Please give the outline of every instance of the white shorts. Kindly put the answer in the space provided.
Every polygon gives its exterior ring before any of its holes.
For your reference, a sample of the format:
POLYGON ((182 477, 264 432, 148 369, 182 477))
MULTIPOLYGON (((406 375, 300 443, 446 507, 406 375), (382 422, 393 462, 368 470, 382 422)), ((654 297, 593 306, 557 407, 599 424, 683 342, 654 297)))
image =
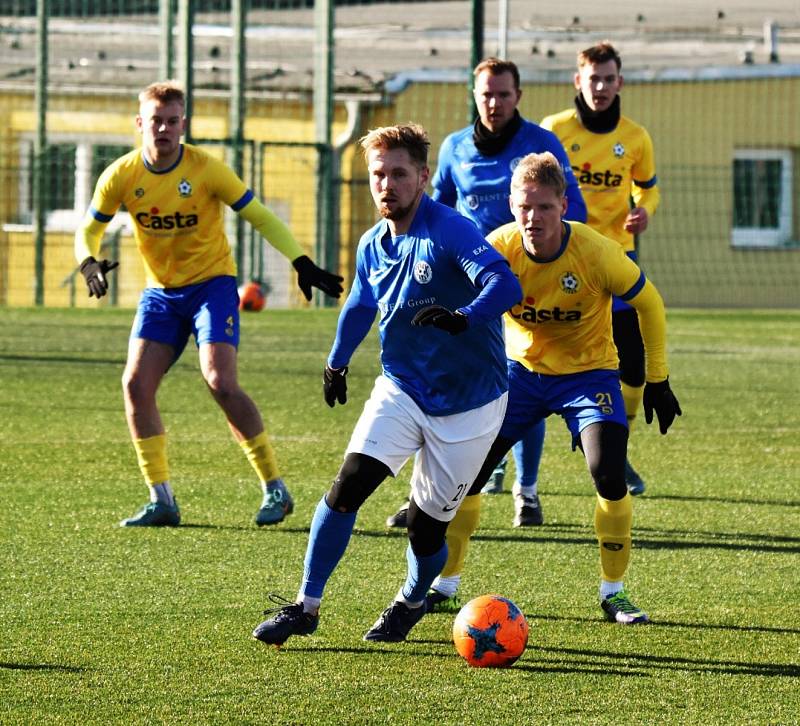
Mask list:
POLYGON ((374 387, 352 434, 346 453, 362 453, 385 463, 395 476, 411 456, 416 455, 411 481, 411 492, 416 503, 425 513, 437 520, 447 522, 452 519, 479 471, 504 419, 508 394, 504 393, 494 401, 472 410, 447 416, 430 416, 424 413, 410 397, 388 378, 382 375, 376 379, 374 387))

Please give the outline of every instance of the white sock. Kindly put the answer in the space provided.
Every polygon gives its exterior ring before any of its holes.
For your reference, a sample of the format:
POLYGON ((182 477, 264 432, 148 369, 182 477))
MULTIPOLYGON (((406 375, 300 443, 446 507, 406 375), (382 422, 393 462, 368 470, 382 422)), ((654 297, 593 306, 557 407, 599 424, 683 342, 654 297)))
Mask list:
POLYGON ((267 482, 265 481, 261 481, 260 484, 262 491, 263 494, 266 494, 268 486, 273 483, 281 481, 280 477, 267 482))
POLYGON ((154 503, 159 502, 171 506, 175 506, 175 499, 169 482, 165 481, 154 485, 149 485, 150 495, 150 501, 154 503))
POLYGON ((315 615, 318 614, 321 604, 321 598, 314 598, 298 593, 297 602, 302 603, 304 612, 311 613, 315 615))
POLYGON ((439 574, 435 579, 431 587, 438 592, 448 597, 453 597, 456 593, 460 584, 461 575, 455 575, 447 577, 443 577, 439 574))
POLYGON ((624 585, 622 581, 615 582, 611 582, 601 579, 599 591, 600 600, 602 601, 624 589, 624 585))
POLYGON ((406 599, 402 592, 402 586, 395 598, 395 602, 400 602, 404 604, 411 609, 415 609, 422 606, 425 602, 424 600, 416 602, 413 602, 406 599))
POLYGON ((530 486, 523 487, 515 483, 512 488, 512 493, 515 498, 524 497, 532 497, 537 495, 537 491, 538 487, 536 483, 530 486))

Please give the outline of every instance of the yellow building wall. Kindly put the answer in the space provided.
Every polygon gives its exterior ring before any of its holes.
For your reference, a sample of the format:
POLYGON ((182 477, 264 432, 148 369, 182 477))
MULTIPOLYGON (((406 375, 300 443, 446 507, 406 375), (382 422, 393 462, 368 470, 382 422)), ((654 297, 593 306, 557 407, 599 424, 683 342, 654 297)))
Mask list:
MULTIPOLYGON (((252 154, 245 153, 245 180, 281 213, 303 248, 312 258, 316 257, 317 152, 314 146, 314 127, 311 106, 306 102, 251 100, 244 131, 245 138, 254 142, 255 153, 261 153, 262 178, 253 180, 251 174, 252 154)), ((18 185, 13 182, 18 173, 10 167, 19 165, 20 139, 34 134, 36 121, 32 96, 12 96, 0 108, 0 159, 7 160, 4 178, 9 180, 0 194, 0 304, 31 305, 35 300, 34 245, 33 232, 7 224, 16 221, 19 198, 18 185)), ((132 149, 141 142, 133 122, 137 109, 135 98, 89 95, 83 99, 54 95, 48 99, 47 127, 50 138, 55 139, 64 134, 89 135, 99 142, 105 137, 129 138, 132 149)), ((68 287, 61 287, 61 282, 75 267, 70 233, 48 230, 45 243, 45 305, 72 305, 68 287)), ((191 129, 193 139, 217 157, 224 158, 225 148, 221 145, 203 144, 204 139, 225 139, 229 135, 228 108, 226 99, 200 99, 195 100, 191 129)), ((135 307, 144 282, 143 270, 131 235, 122 235, 120 267, 113 274, 119 280, 119 306, 135 307)), ((287 285, 290 291, 290 304, 298 306, 307 304, 295 283, 295 272, 286 264, 287 285)), ((334 117, 333 136, 343 129, 347 119, 344 108, 337 108, 334 117)), ((76 305, 97 305, 95 300, 86 301, 81 278, 76 305)))
MULTIPOLYGON (((622 92, 623 112, 647 128, 654 140, 662 203, 640 243, 641 263, 671 306, 709 306, 788 307, 800 305, 800 249, 742 249, 731 246, 733 152, 740 147, 793 149, 795 156, 795 191, 800 190, 800 77, 678 82, 628 81, 622 92)), ((310 100, 249 99, 245 138, 262 143, 261 175, 253 184, 267 202, 280 210, 306 252, 316 257, 316 164, 313 116, 310 100)), ((431 169, 436 166, 439 145, 447 134, 469 123, 469 92, 465 83, 415 83, 382 103, 364 102, 357 137, 374 127, 407 121, 420 122, 431 137, 431 169)), ((57 96, 50 98, 48 121, 50 134, 86 132, 123 136, 137 143, 133 120, 136 110, 135 99, 89 95, 81 99, 57 96)), ((338 230, 341 245, 338 268, 350 282, 358 238, 376 219, 361 151, 353 143, 341 153, 338 230)), ((33 236, 20 231, 0 232, 0 304, 25 305, 33 303, 33 236)), ((30 96, 8 96, 0 107, 0 158, 7 167, 19 156, 18 135, 33 132, 35 119, 30 96)), ((532 121, 572 105, 575 90, 568 81, 524 84, 520 111, 532 121)), ((46 304, 70 304, 67 290, 58 286, 73 267, 70 236, 62 232, 47 234, 46 304)), ((228 106, 225 98, 198 98, 191 127, 194 138, 225 138, 228 134, 228 106)), ((123 237, 119 304, 134 306, 143 280, 132 240, 123 237)), ((0 223, 12 220, 19 200, 14 182, 4 184, 0 197, 0 223)), ((336 105, 333 138, 343 130, 347 120, 344 106, 336 105)), ((294 286, 293 272, 287 266, 292 304, 306 304, 294 286)), ((800 241, 800 203, 795 194, 794 239, 800 241)), ((77 304, 97 304, 83 300, 78 293, 77 304)), ((251 159, 246 155, 248 183, 251 159)))
MULTIPOLYGON (((648 275, 654 280, 669 304, 679 306, 797 307, 800 303, 800 244, 783 249, 745 249, 732 247, 733 156, 735 149, 757 147, 794 150, 794 242, 800 241, 800 77, 735 80, 660 82, 627 82, 622 91, 622 112, 645 127, 653 138, 662 200, 659 209, 640 241, 640 260, 648 275)), ((397 120, 413 120, 428 128, 432 143, 431 163, 434 168, 439 146, 447 133, 467 125, 467 88, 458 84, 429 83, 412 85, 396 99, 397 120)), ((568 79, 559 83, 523 84, 520 111, 525 118, 538 122, 545 116, 573 106, 575 91, 568 79)))

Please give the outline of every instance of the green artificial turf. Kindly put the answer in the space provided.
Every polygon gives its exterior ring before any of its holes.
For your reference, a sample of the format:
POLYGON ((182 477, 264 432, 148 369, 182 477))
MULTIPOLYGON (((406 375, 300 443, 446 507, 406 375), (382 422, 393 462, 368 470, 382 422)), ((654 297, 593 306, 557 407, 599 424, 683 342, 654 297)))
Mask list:
POLYGON ((665 438, 639 420, 631 438, 630 458, 647 482, 647 493, 635 501, 633 558, 626 583, 636 602, 652 615, 652 625, 629 627, 606 623, 597 604, 598 560, 593 527, 593 489, 580 454, 571 452, 565 424, 550 419, 540 477, 544 527, 513 529, 511 493, 484 498, 482 521, 470 551, 461 591, 463 599, 494 591, 515 600, 530 621, 529 649, 510 670, 471 669, 456 654, 450 638, 453 615, 426 615, 404 644, 374 645, 360 639, 398 590, 405 573, 405 535, 383 524, 407 493, 409 471, 384 483, 362 508, 349 549, 328 585, 318 632, 274 650, 250 638, 272 591, 293 598, 298 588, 310 517, 337 470, 353 426, 379 368, 376 337, 371 334, 351 362, 348 405, 331 410, 322 402, 321 373, 335 329, 336 311, 270 311, 244 316, 240 363, 240 381, 262 410, 295 504, 294 514, 277 527, 257 529, 252 520, 261 498, 254 476, 202 381, 192 345, 162 384, 159 401, 168 434, 171 478, 184 518, 179 529, 129 530, 116 526, 148 498, 127 433, 119 387, 132 311, 0 309, 0 723, 517 724, 788 724, 800 721, 800 478, 800 313, 789 311, 669 311, 670 382, 685 412, 665 438))

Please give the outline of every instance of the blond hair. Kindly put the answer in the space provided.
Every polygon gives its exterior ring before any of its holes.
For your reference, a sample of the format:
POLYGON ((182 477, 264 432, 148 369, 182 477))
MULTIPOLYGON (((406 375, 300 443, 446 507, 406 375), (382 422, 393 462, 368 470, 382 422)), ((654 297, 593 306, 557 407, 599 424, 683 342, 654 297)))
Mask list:
POLYGON ((374 149, 390 150, 395 149, 406 149, 412 161, 420 167, 426 167, 430 143, 427 133, 423 127, 414 123, 407 123, 398 125, 378 128, 371 130, 358 141, 367 160, 370 151, 374 149))
POLYGON ((520 160, 513 172, 511 182, 511 190, 520 189, 531 183, 550 188, 560 197, 564 197, 566 190, 566 181, 561 164, 551 152, 544 152, 539 154, 533 153, 527 155, 520 160))
POLYGON ((172 80, 153 82, 140 92, 138 99, 140 104, 154 100, 161 104, 165 104, 173 102, 178 102, 185 107, 185 95, 183 89, 177 81, 172 80))

